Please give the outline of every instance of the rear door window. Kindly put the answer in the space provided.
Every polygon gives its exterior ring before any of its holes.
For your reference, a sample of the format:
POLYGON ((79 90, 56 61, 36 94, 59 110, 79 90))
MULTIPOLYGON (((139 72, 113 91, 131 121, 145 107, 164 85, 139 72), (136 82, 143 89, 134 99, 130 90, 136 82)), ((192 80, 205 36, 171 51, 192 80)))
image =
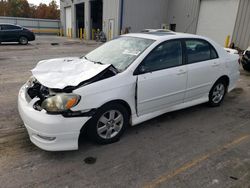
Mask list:
POLYGON ((211 44, 204 40, 194 39, 189 39, 185 41, 186 47, 187 58, 187 62, 188 64, 200 62, 209 60, 218 58, 218 54, 215 49, 211 44))
POLYGON ((2 25, 2 30, 17 30, 22 29, 20 27, 12 25, 2 25))

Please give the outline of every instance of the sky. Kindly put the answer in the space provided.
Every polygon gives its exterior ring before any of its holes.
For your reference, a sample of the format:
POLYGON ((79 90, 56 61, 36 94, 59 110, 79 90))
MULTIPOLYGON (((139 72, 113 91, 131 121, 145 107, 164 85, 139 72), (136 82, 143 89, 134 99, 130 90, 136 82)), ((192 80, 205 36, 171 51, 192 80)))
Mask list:
MULTIPOLYGON (((28 0, 28 2, 32 4, 39 5, 40 3, 44 3, 48 5, 51 1, 52 0, 28 0)), ((57 4, 59 5, 60 4, 60 0, 56 0, 57 4)))

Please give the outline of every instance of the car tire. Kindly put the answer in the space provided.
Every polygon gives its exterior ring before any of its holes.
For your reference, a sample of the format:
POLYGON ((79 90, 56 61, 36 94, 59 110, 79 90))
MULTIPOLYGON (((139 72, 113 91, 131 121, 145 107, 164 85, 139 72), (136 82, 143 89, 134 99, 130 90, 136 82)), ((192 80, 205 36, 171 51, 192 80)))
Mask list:
POLYGON ((119 141, 120 138, 126 129, 129 123, 129 114, 126 108, 122 105, 118 103, 110 103, 105 105, 99 109, 97 111, 90 121, 88 122, 87 133, 88 137, 93 141, 99 144, 108 144, 113 143, 119 141))
POLYGON ((28 43, 28 38, 24 36, 21 36, 19 39, 19 44, 23 45, 27 45, 28 43))
POLYGON ((222 80, 218 80, 213 86, 209 93, 209 104, 211 107, 215 107, 220 106, 223 101, 227 91, 227 84, 225 80, 221 79, 222 80))

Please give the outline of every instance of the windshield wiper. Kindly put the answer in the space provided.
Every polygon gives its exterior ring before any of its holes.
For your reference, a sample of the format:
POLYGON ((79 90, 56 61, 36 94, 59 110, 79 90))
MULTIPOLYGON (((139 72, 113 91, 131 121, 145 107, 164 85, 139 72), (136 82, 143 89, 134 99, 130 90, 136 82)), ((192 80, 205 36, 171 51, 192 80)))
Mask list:
POLYGON ((88 59, 86 56, 82 57, 89 61, 94 63, 97 64, 103 65, 103 63, 99 61, 95 61, 88 59))

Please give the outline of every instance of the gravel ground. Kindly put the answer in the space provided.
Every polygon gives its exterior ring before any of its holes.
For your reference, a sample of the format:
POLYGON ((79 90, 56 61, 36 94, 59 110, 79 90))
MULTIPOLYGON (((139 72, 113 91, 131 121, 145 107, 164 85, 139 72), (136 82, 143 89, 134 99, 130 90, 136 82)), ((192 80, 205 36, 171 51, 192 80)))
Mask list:
POLYGON ((18 114, 17 107, 17 95, 19 89, 31 75, 30 70, 35 66, 37 62, 44 59, 69 56, 79 56, 85 54, 99 45, 94 42, 84 42, 76 40, 49 36, 39 36, 36 41, 32 42, 27 46, 22 46, 15 44, 6 44, 0 45, 0 147, 0 187, 108 187, 191 187, 218 187, 222 188, 233 187, 250 187, 250 81, 250 74, 241 70, 241 77, 235 90, 228 94, 222 106, 217 108, 210 108, 205 104, 166 114, 129 129, 118 143, 103 146, 96 145, 83 138, 80 141, 80 147, 78 151, 60 152, 47 152, 39 149, 30 142, 28 135, 18 114))

